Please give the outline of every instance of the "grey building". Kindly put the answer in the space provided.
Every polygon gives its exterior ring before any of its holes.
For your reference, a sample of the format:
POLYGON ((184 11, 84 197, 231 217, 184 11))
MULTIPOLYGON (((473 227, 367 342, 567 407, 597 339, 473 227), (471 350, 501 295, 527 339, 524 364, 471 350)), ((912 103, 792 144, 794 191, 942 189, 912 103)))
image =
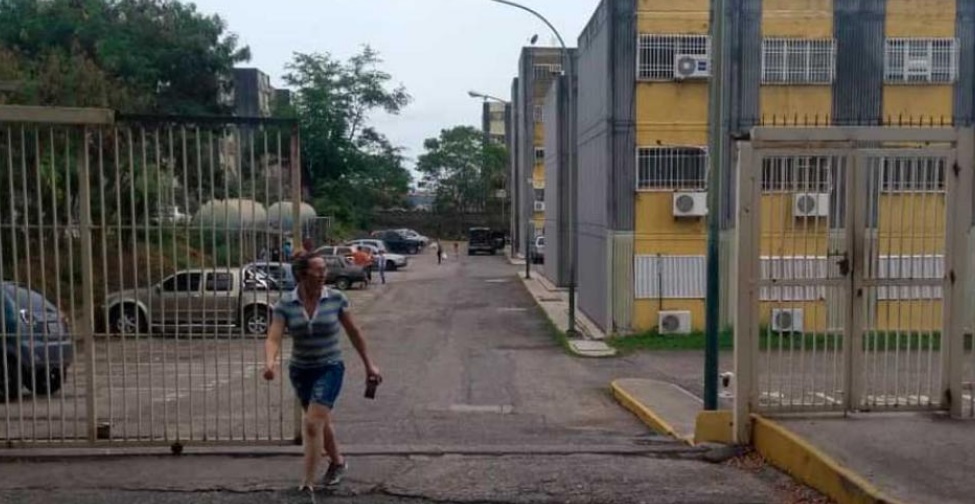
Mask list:
POLYGON ((242 117, 270 117, 275 96, 275 90, 271 85, 269 76, 257 68, 236 68, 233 71, 234 85, 233 99, 235 115, 242 117))

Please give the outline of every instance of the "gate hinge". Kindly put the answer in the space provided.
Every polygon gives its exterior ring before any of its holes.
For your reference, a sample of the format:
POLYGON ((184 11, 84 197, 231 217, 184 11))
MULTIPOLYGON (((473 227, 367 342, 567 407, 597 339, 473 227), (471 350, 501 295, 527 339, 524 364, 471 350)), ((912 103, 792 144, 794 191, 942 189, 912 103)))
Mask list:
POLYGON ((954 285, 956 281, 956 275, 953 269, 949 273, 949 279, 952 285, 954 285))
POLYGON ((960 172, 960 166, 957 161, 953 163, 953 171, 956 178, 959 176, 960 172))

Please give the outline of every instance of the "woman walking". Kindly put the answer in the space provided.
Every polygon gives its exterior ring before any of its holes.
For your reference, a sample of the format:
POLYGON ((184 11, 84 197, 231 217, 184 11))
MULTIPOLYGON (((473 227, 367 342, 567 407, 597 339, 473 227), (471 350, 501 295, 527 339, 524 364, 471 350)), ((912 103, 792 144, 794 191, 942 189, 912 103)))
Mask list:
POLYGON ((350 314, 348 300, 342 292, 325 287, 326 263, 323 257, 313 254, 304 254, 293 261, 292 270, 297 283, 296 289, 283 295, 274 308, 273 320, 266 342, 266 360, 264 379, 273 380, 284 331, 288 329, 293 341, 293 349, 289 364, 289 376, 295 392, 304 410, 304 475, 301 490, 313 491, 323 444, 329 460, 328 468, 322 481, 324 486, 339 485, 349 466, 339 449, 332 425, 332 412, 343 383, 344 367, 339 342, 340 326, 344 329, 362 360, 367 374, 367 382, 380 383, 382 379, 379 369, 369 357, 365 340, 350 314))

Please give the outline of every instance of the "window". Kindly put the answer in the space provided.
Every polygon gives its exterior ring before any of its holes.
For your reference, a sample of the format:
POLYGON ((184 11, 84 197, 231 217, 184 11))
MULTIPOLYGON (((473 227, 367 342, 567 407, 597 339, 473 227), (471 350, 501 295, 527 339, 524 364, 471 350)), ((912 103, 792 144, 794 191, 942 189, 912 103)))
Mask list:
POLYGON ((209 292, 229 292, 233 290, 234 279, 232 273, 210 273, 206 275, 205 290, 209 292))
POLYGON ((956 39, 921 39, 893 38, 886 40, 885 59, 885 82, 893 84, 928 83, 951 83, 956 80, 958 71, 958 44, 956 39))
POLYGON ((161 287, 164 292, 199 292, 202 278, 202 273, 181 273, 164 280, 161 287))
POLYGON ((533 190, 534 196, 534 201, 539 202, 544 202, 545 198, 544 189, 535 189, 533 190))
POLYGON ((544 148, 536 147, 534 150, 534 159, 536 164, 544 162, 545 158, 545 152, 544 148))
POLYGON ((772 84, 828 84, 833 81, 835 72, 835 42, 830 39, 803 39, 767 38, 763 40, 762 55, 762 82, 772 84))
POLYGON ((552 79, 556 75, 561 73, 563 67, 559 64, 535 64, 533 67, 533 74, 535 79, 552 79))
POLYGON ((504 121, 504 111, 491 111, 489 114, 489 120, 493 122, 499 122, 504 121))
POLYGON ((658 35, 640 34, 638 44, 637 79, 642 80, 659 81, 674 80, 674 72, 675 56, 684 55, 710 56, 710 43, 708 35, 658 35))
POLYGON ((781 157, 768 157, 763 160, 762 173, 762 189, 766 192, 807 192, 826 193, 831 191, 832 183, 839 175, 832 163, 832 158, 825 156, 785 156, 781 157))
POLYGON ((535 105, 533 109, 533 118, 535 123, 543 123, 543 115, 544 113, 542 105, 535 105))
POLYGON ((708 158, 706 149, 697 147, 662 147, 658 148, 638 148, 637 179, 637 190, 674 189, 697 190, 704 190, 707 184, 708 158))

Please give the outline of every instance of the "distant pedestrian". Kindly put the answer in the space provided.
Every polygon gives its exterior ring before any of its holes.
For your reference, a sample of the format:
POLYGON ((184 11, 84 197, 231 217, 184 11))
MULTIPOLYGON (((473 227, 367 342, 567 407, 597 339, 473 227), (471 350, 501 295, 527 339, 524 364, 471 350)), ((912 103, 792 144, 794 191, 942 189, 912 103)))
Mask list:
POLYGON ((271 260, 274 262, 279 262, 281 258, 281 254, 279 248, 277 247, 273 247, 275 248, 272 248, 270 256, 271 256, 271 260))
POLYGON ((259 252, 258 255, 258 260, 262 262, 266 262, 268 259, 268 250, 266 247, 262 247, 259 252))
POLYGON ((458 259, 459 257, 459 246, 458 242, 454 242, 453 245, 453 250, 455 255, 455 259, 458 259))
POLYGON ((438 263, 438 265, 443 263, 442 262, 444 253, 441 241, 438 239, 436 242, 436 251, 438 263))
POLYGON ((282 249, 283 255, 285 261, 290 261, 292 258, 293 248, 292 244, 290 240, 286 240, 283 245, 282 249))
POLYGON ((377 261, 378 263, 377 266, 382 285, 386 283, 385 277, 386 265, 386 258, 384 250, 379 250, 378 252, 377 261))
POLYGON ((327 270, 325 258, 314 254, 303 254, 292 263, 292 270, 298 285, 296 289, 283 295, 273 309, 273 321, 269 329, 265 346, 266 360, 263 376, 267 380, 274 380, 285 329, 289 332, 292 343, 289 371, 290 381, 303 409, 304 476, 299 490, 312 492, 324 446, 330 463, 321 483, 328 488, 339 484, 348 469, 348 463, 339 450, 332 423, 334 406, 342 387, 345 371, 339 339, 342 327, 359 355, 366 371, 366 382, 372 386, 382 383, 381 370, 370 360, 365 339, 350 314, 348 300, 342 292, 329 289, 325 284, 327 270))
POLYGON ((315 248, 314 242, 310 236, 306 236, 302 243, 302 248, 306 254, 313 253, 315 248))

